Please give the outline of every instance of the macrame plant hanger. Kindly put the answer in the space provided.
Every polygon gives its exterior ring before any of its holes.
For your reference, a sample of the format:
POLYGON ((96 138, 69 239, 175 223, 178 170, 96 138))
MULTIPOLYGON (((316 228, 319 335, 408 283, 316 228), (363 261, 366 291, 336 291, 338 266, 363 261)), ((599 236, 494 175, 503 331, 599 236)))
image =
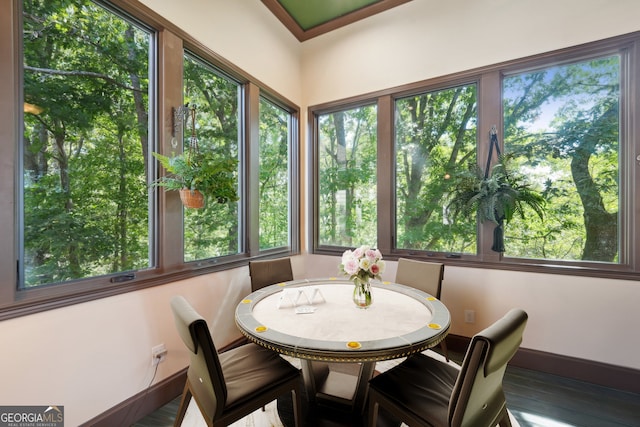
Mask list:
MULTIPOLYGON (((196 108, 194 104, 193 106, 189 107, 189 113, 191 120, 191 134, 188 140, 188 146, 182 150, 187 150, 186 155, 186 163, 192 167, 197 167, 198 165, 192 163, 200 161, 197 158, 199 152, 198 139, 196 133, 196 108)), ((204 194, 196 189, 184 189, 180 191, 181 200, 186 207, 193 208, 201 208, 205 206, 204 194)))
POLYGON ((489 151, 486 165, 484 175, 485 179, 489 178, 491 162, 491 160, 493 153, 494 145, 495 147, 496 153, 498 157, 502 154, 501 153, 497 136, 497 129, 495 125, 493 125, 490 132, 490 138, 489 151))
MULTIPOLYGON (((501 153, 497 135, 497 129, 495 125, 491 127, 490 136, 490 143, 486 166, 484 173, 484 177, 485 179, 489 178, 491 162, 494 148, 495 146, 496 155, 499 157, 501 153)), ((498 222, 493 231, 493 243, 491 249, 496 252, 502 253, 505 251, 504 242, 504 231, 503 227, 505 218, 501 217, 497 218, 498 222)))
POLYGON ((196 133, 196 109, 195 105, 190 107, 189 111, 191 118, 191 134, 189 140, 188 150, 187 157, 187 161, 191 162, 196 155, 197 155, 199 151, 198 140, 196 133))

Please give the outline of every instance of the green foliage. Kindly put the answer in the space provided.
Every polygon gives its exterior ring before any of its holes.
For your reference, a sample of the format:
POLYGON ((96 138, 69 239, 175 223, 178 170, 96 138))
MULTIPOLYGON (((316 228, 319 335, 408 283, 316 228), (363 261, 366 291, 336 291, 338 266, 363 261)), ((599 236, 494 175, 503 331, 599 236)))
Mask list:
MULTIPOLYGON (((198 134, 200 153, 214 153, 221 158, 238 159, 240 126, 239 110, 240 86, 237 82, 218 72, 214 67, 186 51, 184 57, 184 102, 197 109, 195 128, 198 134)), ((231 202, 220 204, 210 198, 204 209, 185 209, 184 214, 184 261, 193 261, 236 254, 239 250, 239 226, 238 203, 231 202)), ((190 145, 190 134, 194 132, 193 121, 185 127, 191 128, 191 132, 187 131, 183 143, 184 148, 190 145)))
POLYGON ((396 100, 395 144, 396 154, 396 247, 403 249, 465 253, 476 253, 476 225, 475 218, 453 222, 449 220, 443 207, 447 196, 448 186, 447 176, 455 175, 455 171, 466 167, 466 161, 474 161, 477 136, 476 121, 476 85, 465 85, 457 87, 428 92, 396 100))
POLYGON ((23 0, 24 99, 41 110, 38 114, 25 114, 23 139, 24 206, 24 282, 21 286, 30 287, 149 267, 149 229, 147 180, 145 169, 148 141, 149 33, 95 3, 85 0, 23 0))
POLYGON ((320 140, 318 176, 319 182, 319 244, 339 246, 354 246, 362 244, 376 246, 377 240, 377 135, 376 131, 377 119, 375 106, 369 105, 319 116, 319 136, 320 140))
POLYGON ((237 181, 235 177, 237 169, 237 160, 233 158, 225 158, 218 156, 212 151, 187 151, 179 155, 169 157, 153 152, 153 156, 158 160, 168 173, 157 180, 151 185, 162 187, 168 190, 177 190, 184 189, 197 190, 218 203, 234 202, 238 200, 237 189, 237 181))
POLYGON ((451 199, 448 206, 449 211, 453 218, 468 217, 477 212, 480 221, 486 220, 499 224, 503 222, 509 223, 515 214, 524 219, 525 215, 525 207, 530 207, 542 220, 544 216, 545 199, 541 194, 532 189, 525 176, 509 170, 508 163, 511 158, 511 155, 502 155, 493 167, 489 176, 485 177, 484 171, 475 163, 471 164, 467 171, 452 179, 452 187, 450 191, 451 199))
POLYGON ((290 198, 289 169, 290 113, 263 98, 260 100, 259 161, 259 246, 261 250, 289 246, 289 202, 290 198))
POLYGON ((515 216, 509 228, 508 243, 510 256, 547 259, 619 262, 620 236, 619 212, 621 203, 620 190, 620 105, 621 59, 618 54, 562 65, 506 77, 503 84, 504 136, 504 149, 516 157, 518 169, 525 172, 530 181, 541 187, 546 201, 544 223, 532 215, 524 221, 515 216))

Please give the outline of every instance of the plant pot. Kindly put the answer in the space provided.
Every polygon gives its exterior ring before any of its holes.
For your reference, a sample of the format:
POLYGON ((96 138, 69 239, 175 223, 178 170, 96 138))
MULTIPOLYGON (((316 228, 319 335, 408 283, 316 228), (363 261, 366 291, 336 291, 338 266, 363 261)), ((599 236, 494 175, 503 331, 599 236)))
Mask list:
POLYGON ((200 208, 204 207, 204 195, 200 191, 196 190, 184 189, 180 189, 180 194, 181 200, 184 206, 188 208, 200 208))

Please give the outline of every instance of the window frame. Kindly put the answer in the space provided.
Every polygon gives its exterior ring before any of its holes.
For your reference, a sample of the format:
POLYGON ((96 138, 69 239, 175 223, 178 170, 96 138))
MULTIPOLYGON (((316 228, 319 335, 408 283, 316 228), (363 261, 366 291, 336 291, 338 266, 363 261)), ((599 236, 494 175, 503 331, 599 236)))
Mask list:
MULTIPOLYGON (((314 196, 311 200, 313 216, 311 231, 314 248, 320 251, 325 251, 330 254, 337 248, 344 248, 346 247, 324 244, 319 244, 319 201, 318 201, 320 177, 320 170, 318 162, 319 154, 318 134, 319 130, 318 118, 325 115, 372 106, 376 108, 377 132, 376 136, 377 142, 377 155, 376 159, 377 171, 377 186, 387 181, 384 180, 385 172, 383 169, 385 162, 381 163, 380 142, 381 133, 379 122, 381 112, 380 108, 385 108, 379 100, 372 98, 365 97, 360 101, 356 101, 348 104, 332 103, 327 104, 326 108, 315 110, 313 115, 309 115, 310 120, 309 127, 312 131, 312 137, 313 145, 312 150, 311 177, 310 179, 313 185, 313 192, 314 196)), ((384 233, 385 228, 380 225, 381 208, 377 206, 377 227, 378 241, 380 241, 380 233, 384 233)), ((378 197, 378 206, 381 200, 378 197)), ((380 197, 380 190, 377 195, 380 197)))
MULTIPOLYGON (((246 134, 244 130, 247 115, 242 110, 245 104, 243 101, 245 97, 246 88, 248 83, 246 78, 236 75, 231 74, 212 62, 207 53, 201 51, 197 53, 184 44, 183 49, 183 57, 190 56, 192 60, 199 62, 203 67, 208 68, 211 73, 237 84, 238 90, 238 124, 237 128, 238 132, 238 187, 240 200, 238 200, 238 253, 223 255, 216 257, 197 259, 187 261, 184 258, 184 251, 186 243, 184 236, 184 208, 182 211, 182 226, 180 231, 182 238, 182 262, 188 265, 193 265, 199 267, 210 264, 213 265, 219 265, 229 261, 232 261, 243 255, 246 247, 243 243, 242 232, 245 228, 241 220, 243 207, 247 206, 242 202, 243 194, 239 191, 243 188, 243 184, 247 170, 246 165, 241 160, 245 146, 246 134)), ((172 147, 171 151, 162 154, 168 155, 176 150, 172 147)), ((183 93, 180 105, 184 105, 184 91, 183 93)), ((185 128, 184 132, 189 131, 185 128)))
MULTIPOLYGON (((299 144, 296 144, 293 134, 298 132, 298 113, 287 106, 283 104, 275 97, 267 93, 261 93, 258 97, 258 126, 260 126, 260 107, 263 102, 268 103, 286 113, 288 118, 287 155, 288 159, 287 164, 288 198, 287 215, 289 228, 293 228, 299 230, 298 216, 293 208, 294 204, 297 205, 299 190, 298 180, 294 178, 301 175, 297 163, 290 160, 297 159, 299 155, 297 148, 299 144)), ((258 187, 256 192, 256 199, 255 203, 257 207, 258 217, 258 221, 256 224, 259 233, 260 195, 259 190, 259 179, 260 161, 259 157, 260 147, 260 138, 259 131, 257 136, 251 140, 257 140, 257 145, 256 149, 258 153, 257 158, 258 166, 251 171, 257 171, 255 177, 258 181, 258 187)), ((289 238, 286 246, 277 246, 260 250, 259 237, 256 246, 262 253, 279 252, 284 247, 291 246, 291 233, 289 233, 289 238)))
MULTIPOLYGON (((426 260, 437 260, 448 265, 468 267, 636 280, 640 280, 640 219, 638 202, 640 194, 637 167, 640 163, 640 145, 638 125, 640 118, 640 76, 635 78, 640 70, 640 31, 602 40, 482 67, 349 98, 308 107, 313 179, 317 179, 318 139, 317 117, 328 111, 361 105, 377 100, 379 106, 378 139, 379 166, 378 177, 378 246, 388 260, 404 257, 426 260), (501 146, 503 125, 502 82, 504 76, 537 68, 550 66, 619 53, 621 60, 620 164, 620 216, 621 228, 619 235, 621 241, 620 264, 612 264, 582 261, 542 260, 510 257, 491 251, 493 228, 492 223, 478 224, 477 244, 478 250, 476 255, 397 249, 395 245, 395 182, 394 117, 395 99, 467 84, 477 84, 477 142, 476 153, 479 165, 484 168, 488 152, 488 137, 492 126, 496 125, 501 146)), ((310 236, 313 254, 340 255, 347 247, 318 246, 318 187, 314 184, 311 200, 312 212, 310 236)))
MULTIPOLYGON (((149 146, 150 151, 171 152, 172 107, 182 105, 182 64, 184 51, 188 50, 240 83, 242 87, 241 106, 243 119, 239 144, 241 177, 240 182, 240 238, 243 243, 241 252, 235 255, 190 262, 183 262, 181 245, 174 244, 177 235, 182 238, 182 205, 176 192, 167 192, 157 188, 151 191, 150 203, 152 230, 150 237, 150 252, 154 258, 151 268, 135 271, 135 279, 122 282, 110 280, 122 274, 98 276, 28 289, 18 290, 18 264, 22 226, 20 219, 21 166, 18 146, 22 136, 22 4, 21 0, 10 0, 0 5, 0 74, 7 77, 1 81, 0 118, 0 154, 4 164, 0 171, 0 189, 5 196, 0 201, 0 233, 14 237, 0 242, 0 271, 6 272, 0 288, 0 321, 169 283, 176 281, 246 265, 250 259, 300 254, 299 155, 299 106, 223 58, 185 32, 144 5, 134 0, 110 0, 107 4, 155 33, 153 64, 156 86, 152 89, 156 102, 150 112, 155 141, 149 146), (290 205, 290 246, 262 252, 257 247, 257 238, 251 236, 257 232, 248 219, 257 209, 249 183, 251 172, 250 164, 258 152, 251 147, 258 143, 257 134, 251 136, 250 129, 258 129, 257 116, 250 112, 258 107, 253 100, 262 95, 267 97, 291 113, 290 152, 290 176, 293 196, 290 205)), ((149 156, 150 170, 154 179, 160 172, 157 162, 149 156)))
MULTIPOLYGON (((155 229, 154 201, 156 197, 155 193, 148 193, 147 200, 148 244, 147 267, 136 270, 123 270, 98 276, 90 276, 58 282, 44 283, 29 287, 24 286, 26 278, 24 266, 19 265, 25 252, 24 247, 24 175, 23 163, 24 149, 23 144, 18 144, 16 162, 16 214, 19 225, 16 237, 18 252, 16 256, 18 260, 16 284, 18 293, 28 294, 35 293, 36 289, 53 287, 59 285, 74 284, 88 280, 99 280, 106 277, 111 283, 120 283, 125 282, 132 272, 142 273, 156 268, 156 252, 154 243, 156 236, 151 230, 155 229)), ((157 141, 159 132, 157 117, 158 113, 158 105, 157 92, 153 87, 158 85, 157 61, 158 41, 158 31, 154 28, 114 4, 106 3, 100 0, 88 0, 106 12, 137 26, 139 30, 147 31, 149 39, 148 48, 148 74, 149 78, 148 101, 148 144, 147 149, 150 157, 153 150, 153 141, 157 141)), ((19 37, 18 42, 20 63, 22 63, 24 55, 24 45, 19 37)), ((155 163, 148 159, 149 177, 155 177, 155 163)), ((24 87, 22 67, 19 67, 20 83, 19 89, 24 87)), ((21 130, 24 125, 24 115, 20 115, 20 124, 21 130)), ((22 141, 22 134, 20 131, 16 137, 16 141, 22 141)), ((20 90, 20 104, 23 100, 24 91, 20 90)), ((22 5, 19 1, 18 9, 22 14, 22 5)), ((17 26, 22 27, 20 19, 17 26)))
MULTIPOLYGON (((413 97, 450 90, 462 87, 474 86, 476 91, 476 110, 478 110, 476 132, 476 157, 478 158, 479 154, 477 150, 480 131, 479 109, 478 105, 480 101, 478 97, 480 77, 473 75, 466 79, 446 81, 440 82, 424 91, 424 87, 394 94, 392 98, 391 112, 392 116, 390 140, 390 152, 393 157, 389 163, 389 167, 393 178, 393 182, 391 198, 393 205, 391 209, 391 215, 393 219, 392 228, 393 239, 391 242, 392 251, 403 254, 402 256, 411 256, 417 253, 426 253, 430 258, 438 251, 422 251, 414 249, 402 249, 398 248, 395 242, 397 238, 397 211, 398 201, 396 196, 397 188, 395 162, 397 157, 395 124, 396 122, 396 106, 397 101, 413 97)), ((473 260, 478 255, 471 255, 468 253, 450 253, 457 258, 461 258, 473 260)), ((476 244, 479 248, 481 237, 477 234, 476 244)))

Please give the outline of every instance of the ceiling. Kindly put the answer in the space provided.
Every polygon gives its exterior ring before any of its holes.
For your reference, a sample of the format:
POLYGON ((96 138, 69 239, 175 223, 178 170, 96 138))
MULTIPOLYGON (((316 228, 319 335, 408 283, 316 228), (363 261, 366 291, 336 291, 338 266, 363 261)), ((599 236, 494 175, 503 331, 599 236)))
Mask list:
POLYGON ((389 9, 412 0, 261 0, 267 7, 291 32, 299 41, 304 41, 389 9))

